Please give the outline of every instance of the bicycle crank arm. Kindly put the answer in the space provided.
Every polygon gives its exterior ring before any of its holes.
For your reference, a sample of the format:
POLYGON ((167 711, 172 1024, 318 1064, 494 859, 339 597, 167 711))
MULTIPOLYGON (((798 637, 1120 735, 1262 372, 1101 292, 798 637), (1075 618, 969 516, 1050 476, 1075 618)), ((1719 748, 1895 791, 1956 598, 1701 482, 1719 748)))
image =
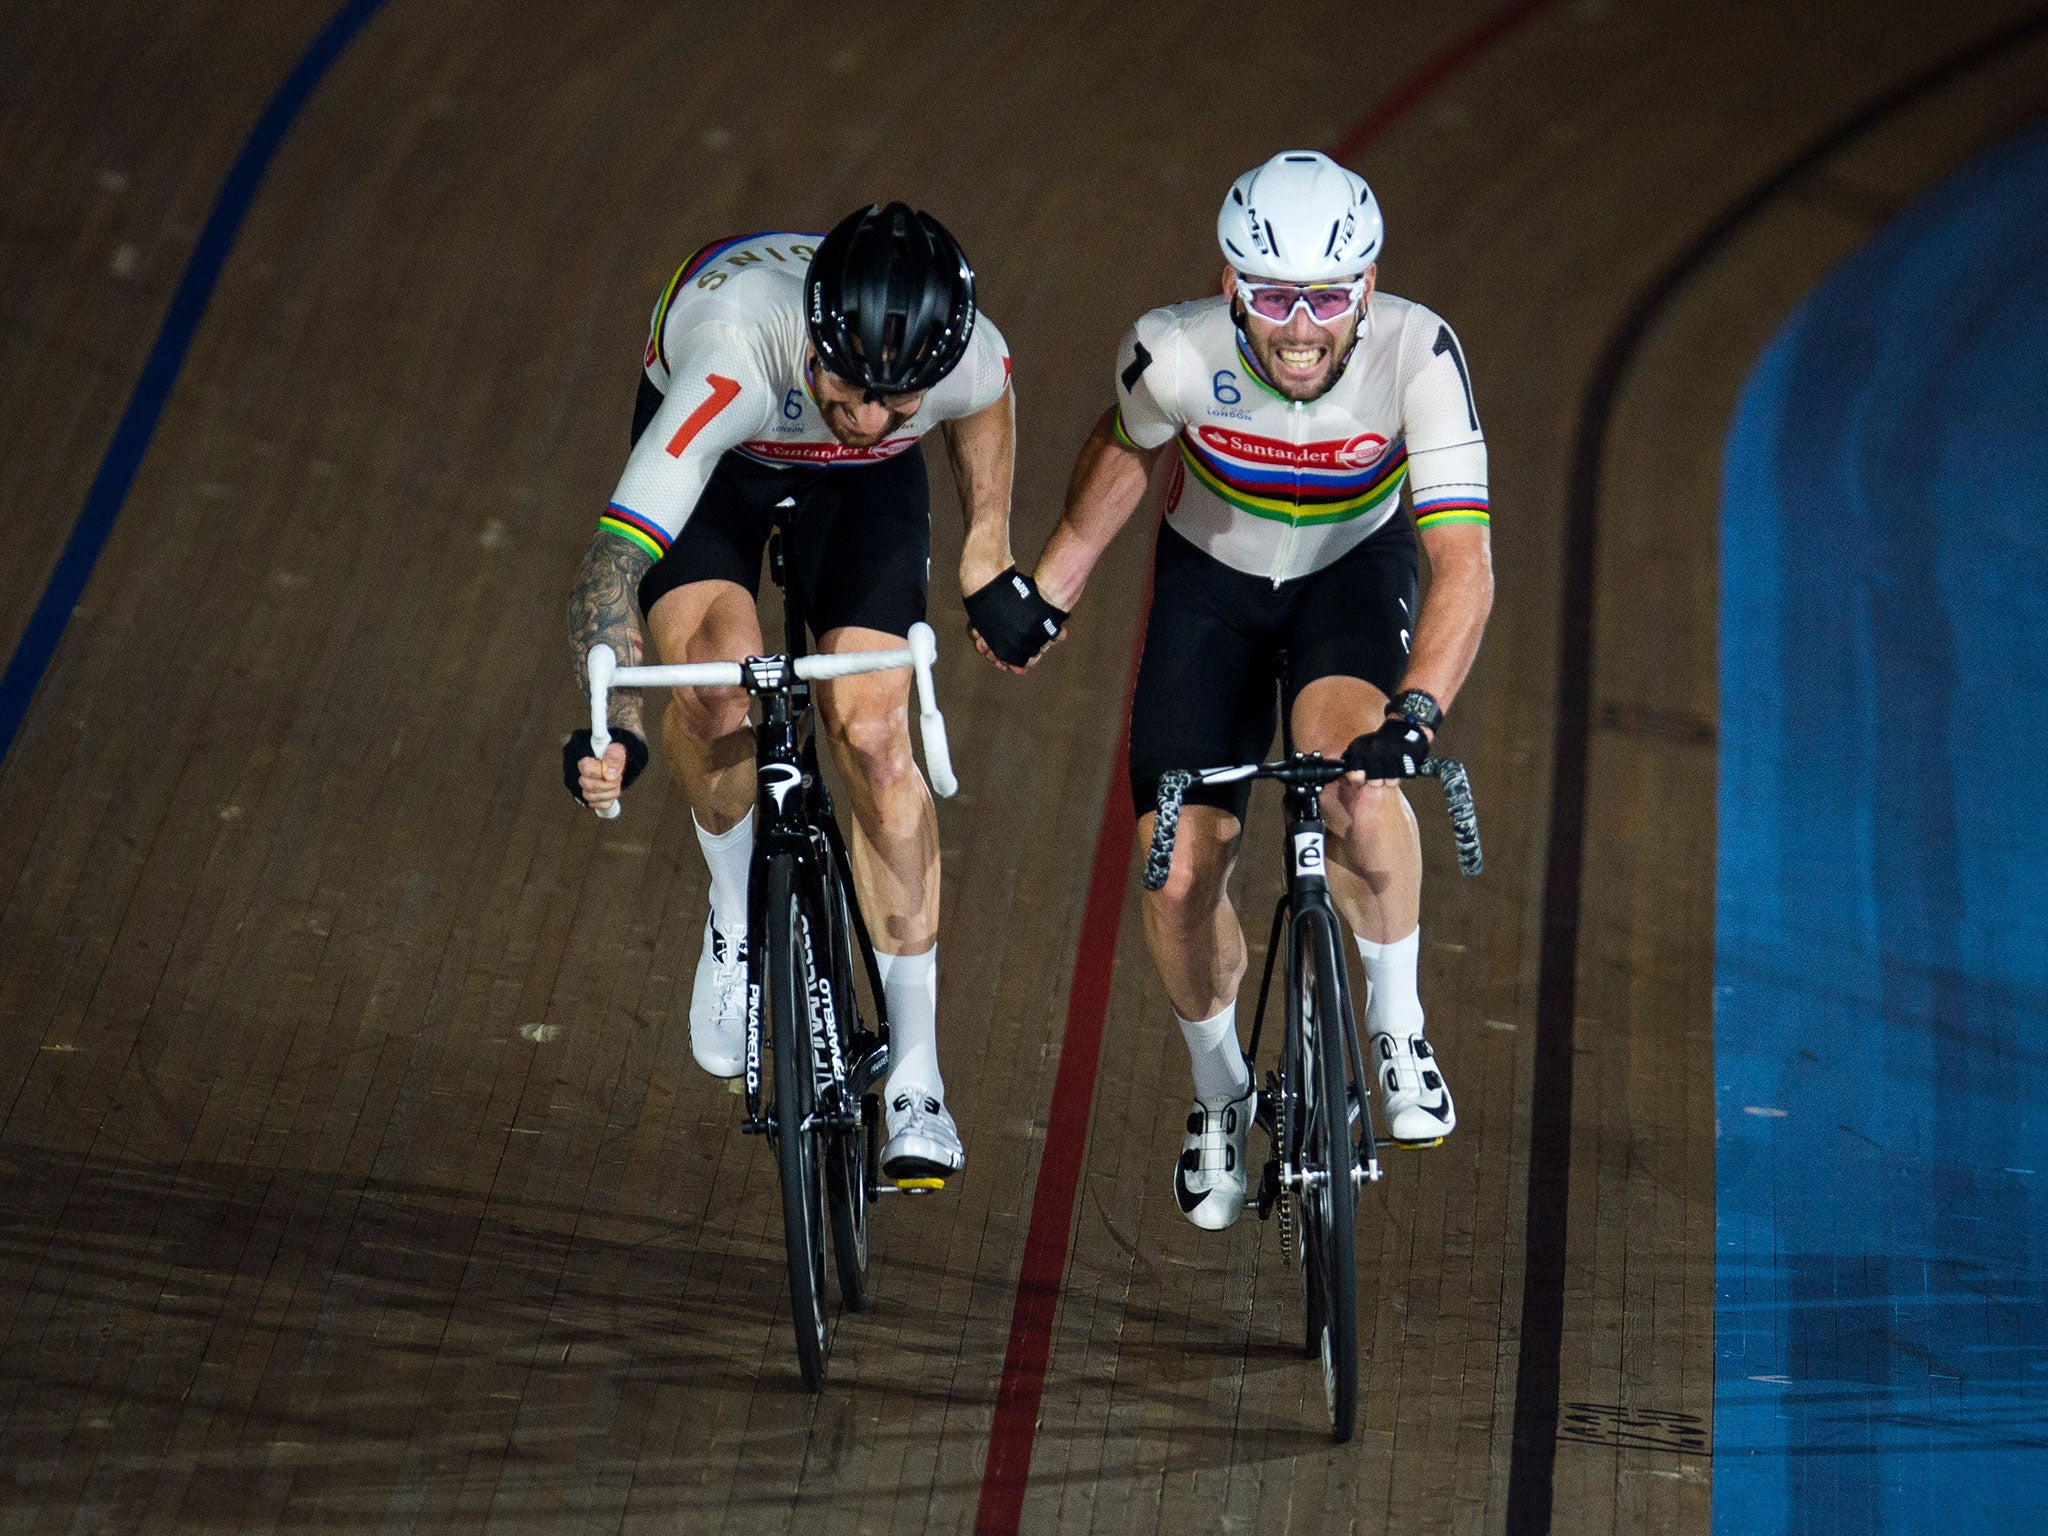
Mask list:
POLYGON ((857 1100, 887 1075, 890 1064, 890 1047, 886 1044, 879 1044, 867 1051, 856 1055, 849 1068, 848 1085, 850 1094, 857 1100))
POLYGON ((1279 1200, 1281 1187, 1278 1159, 1268 1159, 1264 1166, 1257 1193, 1254 1198, 1254 1206, 1261 1221, 1269 1219, 1279 1200))

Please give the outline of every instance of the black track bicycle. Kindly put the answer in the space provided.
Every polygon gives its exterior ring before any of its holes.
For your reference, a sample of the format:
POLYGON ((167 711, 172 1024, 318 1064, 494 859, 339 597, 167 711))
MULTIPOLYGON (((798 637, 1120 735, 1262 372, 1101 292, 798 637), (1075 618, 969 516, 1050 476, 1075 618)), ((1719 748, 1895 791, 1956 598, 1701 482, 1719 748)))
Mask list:
MULTIPOLYGON (((818 761, 810 684, 861 673, 909 667, 915 676, 926 764, 932 788, 946 798, 958 790, 931 678, 937 643, 928 624, 914 624, 903 649, 810 655, 800 592, 785 586, 785 654, 721 663, 619 667, 610 646, 594 646, 589 657, 593 752, 601 756, 609 741, 606 700, 611 687, 741 687, 755 699, 756 827, 749 890, 747 1002, 744 1078, 747 1133, 765 1135, 775 1149, 780 1179, 789 1286, 800 1377, 808 1390, 819 1391, 824 1378, 829 1318, 826 1299, 827 1233, 842 1308, 861 1312, 868 1303, 868 1207, 882 1193, 926 1194, 943 1186, 943 1179, 883 1180, 879 1167, 881 1104, 871 1088, 887 1073, 889 1056, 886 1004, 871 939, 853 891, 847 850, 818 761), (876 1014, 870 1022, 855 988, 856 975, 865 975, 876 1014)), ((768 561, 777 584, 783 586, 791 531, 779 517, 768 561)))
MULTIPOLYGON (((1157 891, 1166 883, 1183 797, 1190 786, 1273 779, 1285 788, 1285 888, 1276 905, 1248 1053, 1256 1077, 1259 1046, 1277 956, 1286 955, 1284 1030, 1277 1069, 1267 1073, 1254 1119, 1272 1143, 1254 1200, 1261 1220, 1277 1213, 1283 1257, 1297 1264, 1306 1303, 1305 1355, 1320 1356, 1332 1439, 1346 1443, 1355 1428, 1359 1381, 1355 1228, 1358 1190, 1382 1176, 1369 1106, 1371 1077, 1362 1057, 1339 923, 1327 885, 1321 791, 1347 772, 1342 763, 1291 750, 1273 763, 1166 773, 1160 780, 1154 833, 1143 876, 1145 889, 1157 891)), ((1442 783, 1463 871, 1478 875, 1483 859, 1467 775, 1457 760, 1431 757, 1421 769, 1442 783)))

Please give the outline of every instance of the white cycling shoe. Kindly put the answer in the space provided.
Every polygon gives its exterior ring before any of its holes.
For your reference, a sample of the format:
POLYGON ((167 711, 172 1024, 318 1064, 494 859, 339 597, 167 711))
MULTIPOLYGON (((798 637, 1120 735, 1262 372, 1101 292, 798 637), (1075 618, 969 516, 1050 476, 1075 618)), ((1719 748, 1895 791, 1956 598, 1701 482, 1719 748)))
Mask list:
POLYGON ((1245 1164, 1248 1133, 1256 1105, 1256 1093, 1249 1085, 1242 1096, 1213 1109, 1196 1098, 1187 1120, 1187 1133, 1174 1172, 1174 1194, 1180 1210, 1192 1224, 1206 1230, 1222 1230, 1235 1222, 1245 1205, 1247 1190, 1245 1164))
POLYGON ((920 1091, 891 1092, 885 1118, 888 1137, 879 1159, 884 1176, 894 1181, 919 1180, 942 1180, 964 1166, 964 1148, 953 1120, 940 1099, 920 1091))
POLYGON ((1377 1032, 1371 1036, 1370 1048, 1382 1094, 1382 1107, 1389 1138, 1400 1146, 1423 1147, 1438 1144, 1456 1125, 1455 1109, 1434 1053, 1420 1032, 1405 1036, 1377 1032))
POLYGON ((734 943, 718 932, 707 917, 704 943, 696 970, 690 1009, 691 1050, 699 1066, 713 1077, 735 1078, 743 1071, 746 1012, 747 946, 744 936, 734 943))

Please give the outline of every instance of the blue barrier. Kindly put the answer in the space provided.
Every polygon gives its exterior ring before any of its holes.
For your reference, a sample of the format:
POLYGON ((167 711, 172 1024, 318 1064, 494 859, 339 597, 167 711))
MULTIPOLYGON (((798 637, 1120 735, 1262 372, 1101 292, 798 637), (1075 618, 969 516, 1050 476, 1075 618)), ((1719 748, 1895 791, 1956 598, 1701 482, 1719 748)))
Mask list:
POLYGON ((1925 197, 1840 268, 1787 323, 1748 382, 1727 447, 1724 503, 1716 1016, 1717 1174, 1715 1524, 1716 1532, 2048 1531, 2048 560, 2048 123, 1987 154, 1925 197))

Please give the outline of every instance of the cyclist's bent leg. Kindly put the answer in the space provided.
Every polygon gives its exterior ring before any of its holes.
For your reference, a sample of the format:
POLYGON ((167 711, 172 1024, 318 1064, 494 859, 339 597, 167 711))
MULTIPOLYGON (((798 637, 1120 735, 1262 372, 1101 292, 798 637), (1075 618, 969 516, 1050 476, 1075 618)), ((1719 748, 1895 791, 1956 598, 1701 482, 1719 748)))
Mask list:
MULTIPOLYGON (((856 890, 875 942, 891 1031, 891 1070, 884 1097, 889 1138, 882 1155, 883 1170, 892 1178, 943 1177, 964 1164, 964 1152, 946 1104, 936 1045, 937 945, 940 875, 937 821, 930 795, 912 759, 908 718, 909 677, 901 671, 844 678, 821 685, 818 699, 828 745, 841 772, 853 814, 850 847, 856 890)), ((901 637, 852 625, 827 632, 821 648, 833 652, 900 647, 901 637)))
MULTIPOLYGON (((1340 910, 1356 936, 1379 943, 1390 943, 1415 931, 1419 920, 1421 865, 1419 833, 1413 813, 1400 787, 1336 781, 1323 792, 1323 810, 1328 827, 1331 886, 1340 910)), ((1307 684, 1293 702, 1291 721, 1298 749, 1338 758, 1355 736, 1376 730, 1384 717, 1386 695, 1374 685, 1356 677, 1324 676, 1307 684)))
MULTIPOLYGON (((1205 804, 1184 805, 1175 836, 1174 855, 1166 884, 1158 892, 1144 892, 1141 899, 1147 945, 1173 1006, 1184 1019, 1208 1019, 1219 1010, 1234 1004, 1246 965, 1246 942, 1227 888, 1240 832, 1239 819, 1228 810, 1205 804)), ((1154 816, 1148 813, 1138 822, 1140 844, 1148 845, 1154 816)))
MULTIPOLYGON (((748 877, 752 851, 753 745, 745 694, 737 690, 671 690, 661 729, 665 760, 690 801, 697 834, 710 874, 710 911, 692 989, 690 1018, 692 1053, 703 1069, 717 1077, 736 1077, 743 1067, 748 877)), ((702 580, 675 587, 660 595, 648 610, 648 625, 657 655, 665 665, 735 659, 759 652, 763 642, 751 592, 728 580, 702 580)))
MULTIPOLYGON (((909 676, 897 671, 838 680, 819 689, 819 706, 828 744, 844 776, 854 822, 850 844, 856 889, 875 944, 891 1031, 891 1073, 884 1095, 888 1136, 881 1159, 885 1174, 896 1179, 943 1177, 965 1162, 957 1131, 945 1106, 935 1029, 939 860, 936 818, 928 791, 911 758, 908 718, 909 676)), ((925 612, 930 564, 929 490, 922 450, 914 447, 880 463, 826 471, 803 500, 797 525, 795 578, 806 597, 811 628, 826 652, 897 647, 925 612)))
MULTIPOLYGON (((1421 863, 1420 839, 1412 809, 1398 787, 1338 782, 1323 795, 1332 895, 1358 943, 1369 983, 1366 1016, 1368 1047, 1392 1139, 1407 1144, 1432 1144, 1455 1127, 1455 1110, 1435 1054, 1424 1035, 1424 1015, 1417 988, 1421 863)), ((1287 685, 1291 723, 1298 748, 1338 757, 1352 738, 1379 728, 1389 693, 1399 685, 1416 603, 1414 535, 1405 519, 1398 519, 1309 582, 1294 617, 1296 636, 1287 685)))
MULTIPOLYGON (((1417 988, 1421 863, 1419 837, 1412 809, 1398 787, 1338 783, 1324 793, 1323 808, 1330 833, 1328 864, 1332 894, 1354 932, 1368 978, 1367 1049, 1381 1091, 1389 1136, 1397 1143, 1429 1146, 1455 1127, 1455 1110, 1441 1067, 1424 1033, 1424 1015, 1417 988)), ((1325 677, 1304 688, 1292 711, 1297 740, 1304 748, 1337 756, 1349 740, 1376 726, 1386 699, 1380 690, 1357 679, 1325 677)))
MULTIPOLYGON (((746 819, 753 803, 753 744, 747 694, 737 689, 670 689, 662 723, 662 743, 670 770, 685 791, 700 827, 715 834, 746 819)), ((738 659, 761 653, 764 641, 752 593, 729 580, 699 580, 667 591, 649 609, 648 626, 660 662, 669 665, 738 659)), ((739 907, 743 914, 745 889, 741 889, 739 907)))
MULTIPOLYGON (((936 941, 939 900, 939 859, 936 817, 930 795, 912 757, 909 727, 910 674, 900 670, 837 679, 819 685, 818 701, 827 742, 844 777, 855 824, 850 848, 856 884, 877 950, 899 954, 922 953, 936 941)), ((820 649, 829 652, 897 648, 905 644, 904 637, 856 627, 843 627, 827 633, 820 649)))
MULTIPOLYGON (((1183 807, 1167 884, 1160 891, 1143 893, 1142 908, 1148 948, 1162 977, 1189 1052, 1195 1092, 1172 1182, 1177 1203, 1188 1220, 1209 1231, 1228 1227, 1240 1214, 1247 1194, 1246 1143, 1254 1109, 1253 1086, 1236 1030, 1236 997, 1246 966, 1245 939, 1227 889, 1241 825, 1236 815, 1218 807, 1196 804, 1183 807)), ((1139 835, 1149 845, 1153 816, 1140 818, 1139 835)))
MULTIPOLYGON (((1234 1222, 1246 1198, 1245 1140, 1253 1110, 1252 1082, 1236 1034, 1236 999, 1245 968, 1245 937, 1226 888, 1250 787, 1241 785, 1191 788, 1179 822, 1175 857, 1165 889, 1142 899, 1147 939, 1189 1051, 1195 1094, 1173 1178, 1175 1198, 1190 1222, 1212 1230, 1234 1222)), ((1217 562, 1168 526, 1160 531, 1155 554, 1154 596, 1132 709, 1130 736, 1130 789, 1142 836, 1149 840, 1159 775, 1168 769, 1213 767, 1258 760, 1272 738, 1276 625, 1286 607, 1269 582, 1217 562)))

